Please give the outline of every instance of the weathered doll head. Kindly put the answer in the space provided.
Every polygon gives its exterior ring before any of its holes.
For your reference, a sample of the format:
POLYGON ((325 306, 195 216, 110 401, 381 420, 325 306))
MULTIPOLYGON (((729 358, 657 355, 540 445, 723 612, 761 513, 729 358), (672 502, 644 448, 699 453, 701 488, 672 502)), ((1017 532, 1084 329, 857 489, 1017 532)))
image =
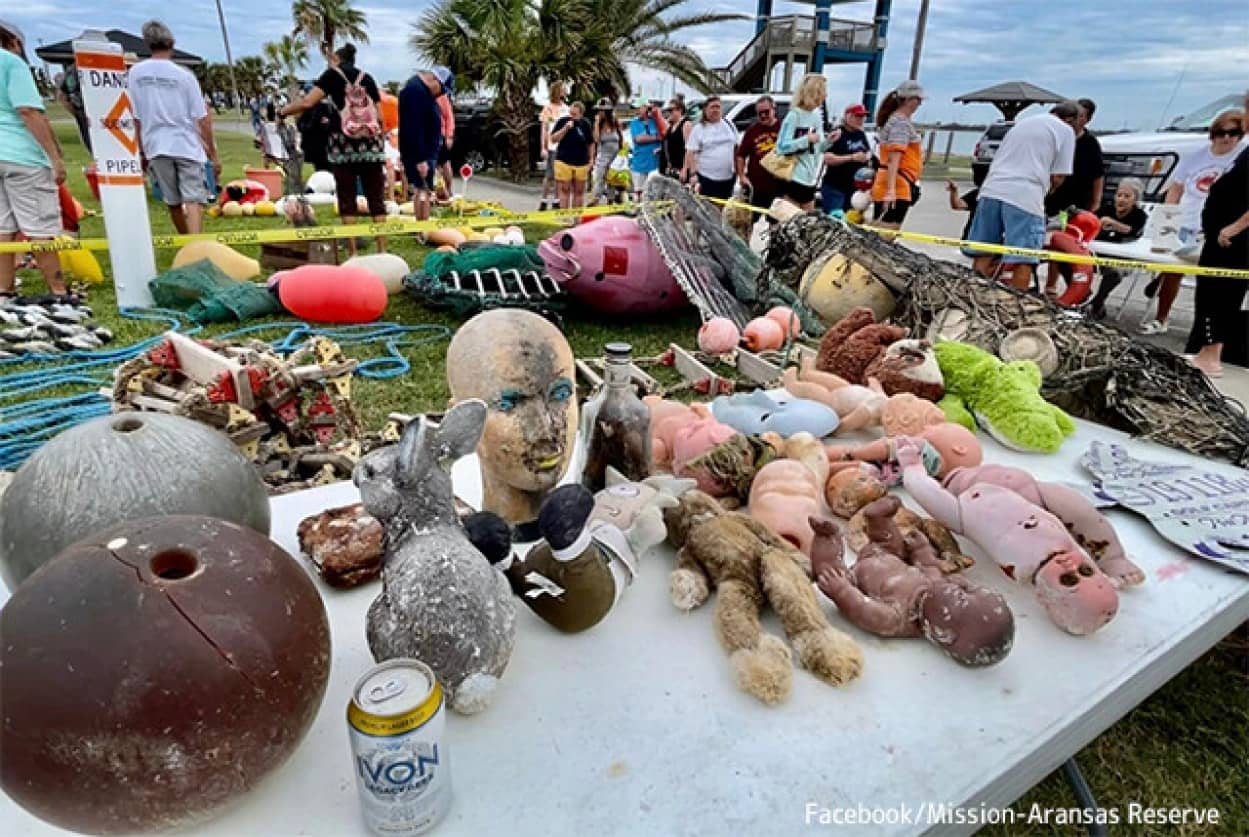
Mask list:
POLYGON ((962 665, 977 667, 996 664, 1006 657, 1012 647, 1014 634, 1013 614, 1004 598, 997 593, 982 587, 959 583, 945 577, 934 581, 921 605, 921 626, 925 637, 962 665))
POLYGON ((888 493, 888 486, 881 480, 879 468, 866 463, 859 463, 857 467, 839 470, 831 474, 826 482, 825 499, 831 510, 840 517, 849 518, 861 509, 884 496, 888 493))
POLYGON ((724 513, 724 509, 713 497, 699 490, 688 490, 681 497, 677 506, 664 510, 664 520, 668 533, 668 541, 679 550, 686 542, 690 528, 699 522, 724 513))
POLYGON ((941 456, 941 467, 938 476, 943 477, 955 468, 962 467, 973 467, 981 464, 983 457, 982 449, 974 434, 963 426, 949 422, 945 422, 925 429, 922 435, 927 442, 937 449, 941 456))
POLYGON ((478 448, 483 478, 483 509, 496 512, 513 524, 534 520, 543 496, 560 481, 568 466, 574 444, 578 412, 575 398, 573 353, 561 332, 552 324, 534 313, 513 309, 484 311, 466 322, 453 337, 447 353, 447 376, 453 402, 480 397, 490 408, 478 448))
POLYGON ((1069 551, 1055 553, 1042 564, 1034 578, 1038 599, 1056 625, 1072 635, 1087 635, 1093 633, 1111 621, 1117 612, 1118 602, 1117 591, 1108 577, 1097 568, 1090 558, 1081 552, 1069 551))

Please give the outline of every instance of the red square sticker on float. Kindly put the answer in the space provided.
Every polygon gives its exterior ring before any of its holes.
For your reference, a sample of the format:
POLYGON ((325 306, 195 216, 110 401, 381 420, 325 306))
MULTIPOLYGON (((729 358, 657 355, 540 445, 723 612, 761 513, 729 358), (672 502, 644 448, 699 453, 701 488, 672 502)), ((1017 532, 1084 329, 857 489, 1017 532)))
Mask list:
POLYGON ((603 271, 606 274, 617 275, 625 275, 628 270, 629 257, 627 248, 612 246, 604 246, 604 256, 603 271))

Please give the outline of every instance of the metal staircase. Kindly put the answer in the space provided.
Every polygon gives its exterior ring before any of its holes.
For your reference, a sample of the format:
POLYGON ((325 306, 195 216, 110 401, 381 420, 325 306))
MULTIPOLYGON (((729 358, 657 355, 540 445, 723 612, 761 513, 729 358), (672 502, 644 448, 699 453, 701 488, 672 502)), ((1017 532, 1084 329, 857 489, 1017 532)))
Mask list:
MULTIPOLYGON (((711 70, 711 85, 715 90, 742 92, 791 92, 797 81, 796 66, 811 67, 818 40, 817 17, 805 15, 786 15, 767 18, 761 29, 727 66, 711 70), (782 64, 786 67, 779 85, 771 85, 771 78, 775 67, 782 64)), ((824 54, 829 61, 869 61, 884 44, 878 42, 875 23, 838 19, 830 19, 824 54)))

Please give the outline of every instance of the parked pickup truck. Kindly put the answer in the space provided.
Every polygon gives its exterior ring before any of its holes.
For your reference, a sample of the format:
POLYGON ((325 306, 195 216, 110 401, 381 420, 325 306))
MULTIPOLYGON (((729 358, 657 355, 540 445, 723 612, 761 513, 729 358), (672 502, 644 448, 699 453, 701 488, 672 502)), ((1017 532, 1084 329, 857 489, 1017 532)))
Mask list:
POLYGON ((1209 139, 1207 132, 1210 124, 1217 115, 1229 109, 1239 109, 1243 104, 1243 95, 1238 93, 1225 96, 1173 121, 1169 126, 1156 132, 1137 132, 1099 136, 1106 168, 1104 196, 1111 200, 1119 181, 1126 177, 1136 177, 1145 184, 1144 202, 1161 202, 1165 193, 1165 185, 1181 156, 1208 145, 1209 139))

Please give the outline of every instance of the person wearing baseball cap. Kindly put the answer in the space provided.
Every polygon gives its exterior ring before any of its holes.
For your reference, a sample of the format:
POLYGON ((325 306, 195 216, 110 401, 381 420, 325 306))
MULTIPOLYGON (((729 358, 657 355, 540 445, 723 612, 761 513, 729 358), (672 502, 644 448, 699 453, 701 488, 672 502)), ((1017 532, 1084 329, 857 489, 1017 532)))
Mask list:
POLYGON ((926 96, 924 89, 915 79, 908 79, 887 95, 879 107, 876 120, 881 162, 871 191, 874 203, 873 222, 875 226, 890 229, 899 229, 911 205, 919 198, 918 183, 922 169, 921 131, 913 124, 912 118, 926 96))
POLYGON ((821 186, 821 197, 824 211, 830 214, 839 210, 846 213, 851 207, 851 198, 855 190, 855 175, 859 169, 870 162, 870 144, 863 127, 868 111, 864 105, 855 102, 844 109, 840 135, 824 154, 825 171, 821 186))
MULTIPOLYGON (((0 241, 9 242, 20 232, 32 240, 55 239, 62 230, 58 186, 65 181, 65 168, 53 130, 47 118, 42 100, 25 57, 24 38, 20 28, 0 19, 0 241)), ((35 260, 50 290, 58 296, 67 296, 56 252, 35 253, 35 260)), ((15 259, 10 255, 0 255, 0 299, 15 296, 15 259)))

